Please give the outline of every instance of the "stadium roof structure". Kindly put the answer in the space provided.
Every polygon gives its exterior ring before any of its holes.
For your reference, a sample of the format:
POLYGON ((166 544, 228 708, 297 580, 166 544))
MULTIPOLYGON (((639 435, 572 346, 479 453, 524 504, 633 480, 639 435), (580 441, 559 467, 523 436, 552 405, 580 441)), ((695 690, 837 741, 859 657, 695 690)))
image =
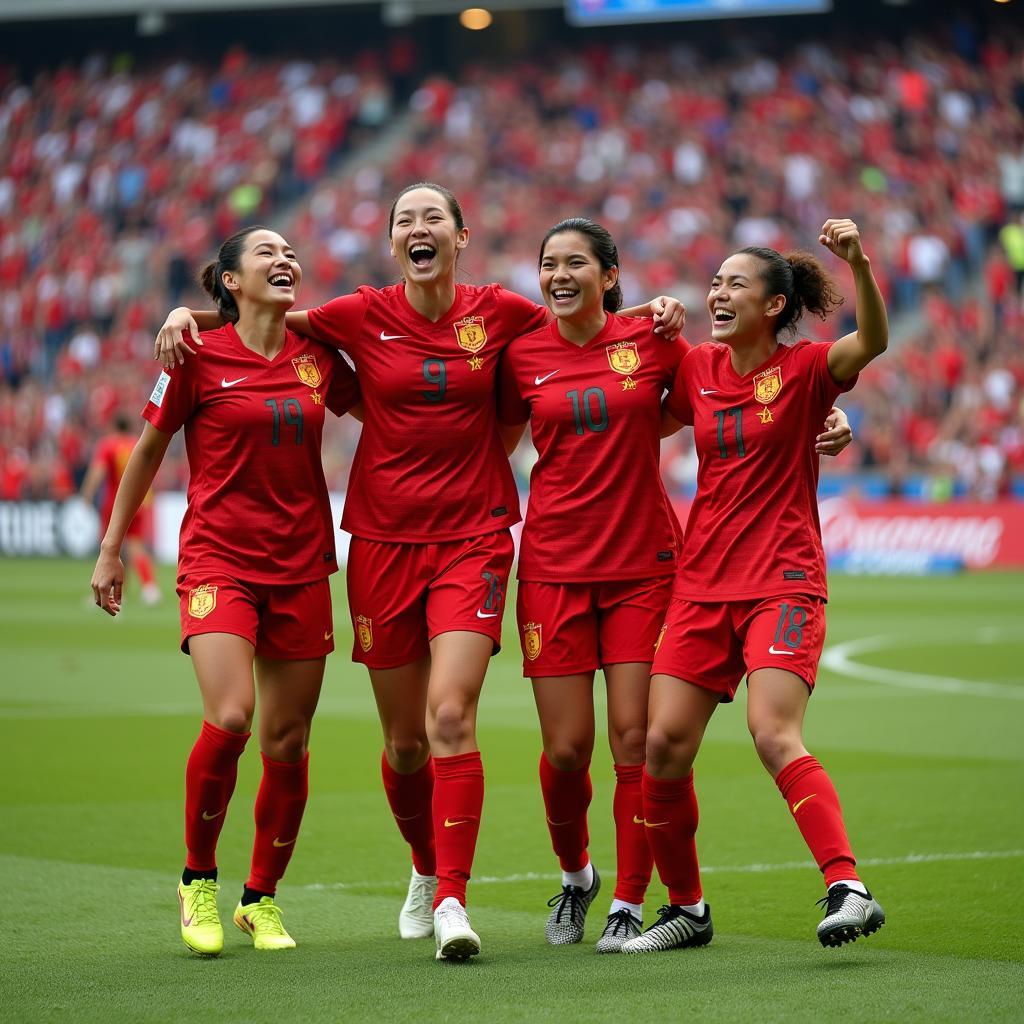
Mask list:
MULTIPOLYGON (((346 6, 379 7, 385 20, 394 23, 412 20, 419 16, 455 13, 472 4, 469 0, 355 0, 299 0, 298 4, 284 0, 0 0, 0 21, 37 20, 46 18, 75 19, 116 16, 142 17, 178 13, 204 13, 283 9, 299 7, 342 7, 346 6)), ((521 10, 529 8, 558 8, 563 6, 563 0, 486 0, 484 5, 492 10, 521 10)))

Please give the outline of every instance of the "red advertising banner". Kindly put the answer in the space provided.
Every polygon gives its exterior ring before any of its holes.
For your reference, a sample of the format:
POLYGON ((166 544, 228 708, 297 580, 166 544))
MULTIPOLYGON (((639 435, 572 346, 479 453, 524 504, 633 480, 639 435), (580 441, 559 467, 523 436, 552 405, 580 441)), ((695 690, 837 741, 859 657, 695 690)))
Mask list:
MULTIPOLYGON (((830 570, 857 572, 921 572, 998 567, 1024 567, 1024 502, 1004 501, 989 503, 960 502, 933 504, 893 500, 876 502, 837 497, 822 500, 819 507, 823 541, 830 570)), ((687 502, 674 503, 683 524, 690 508, 687 502)))

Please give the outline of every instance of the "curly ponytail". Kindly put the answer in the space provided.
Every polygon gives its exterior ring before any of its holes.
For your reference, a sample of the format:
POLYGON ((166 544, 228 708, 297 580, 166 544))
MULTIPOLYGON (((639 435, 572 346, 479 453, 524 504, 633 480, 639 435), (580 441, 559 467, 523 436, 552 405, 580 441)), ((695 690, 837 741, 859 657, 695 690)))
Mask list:
POLYGON ((783 294, 786 301, 783 310, 776 319, 775 332, 788 331, 793 334, 806 310, 825 320, 844 301, 827 269, 817 257, 806 251, 796 250, 781 254, 777 250, 761 247, 746 247, 738 253, 754 256, 760 261, 762 268, 761 278, 769 295, 783 294))
POLYGON ((240 314, 233 295, 224 285, 222 276, 225 271, 239 271, 245 238, 253 232, 261 230, 271 230, 261 225, 253 225, 240 230, 224 241, 219 250, 217 259, 206 264, 199 273, 199 283, 203 289, 214 301, 223 322, 237 323, 240 314))

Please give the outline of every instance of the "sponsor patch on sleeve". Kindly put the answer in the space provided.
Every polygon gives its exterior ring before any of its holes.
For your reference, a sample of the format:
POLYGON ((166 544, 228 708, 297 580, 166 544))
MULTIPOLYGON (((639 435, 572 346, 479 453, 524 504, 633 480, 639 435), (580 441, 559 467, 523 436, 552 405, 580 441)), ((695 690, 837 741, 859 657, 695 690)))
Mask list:
POLYGON ((162 371, 156 383, 149 400, 154 406, 161 407, 166 391, 167 386, 170 381, 170 376, 166 371, 162 371))

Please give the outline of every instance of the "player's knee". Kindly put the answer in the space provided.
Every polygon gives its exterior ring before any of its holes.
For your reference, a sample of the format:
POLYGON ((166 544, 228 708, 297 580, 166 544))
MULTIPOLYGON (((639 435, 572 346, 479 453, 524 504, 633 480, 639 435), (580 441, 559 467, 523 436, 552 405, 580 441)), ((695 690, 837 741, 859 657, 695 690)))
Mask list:
POLYGON ((419 769, 426 761, 430 752, 428 738, 424 735, 413 735, 391 736, 385 740, 385 755, 390 767, 401 774, 408 774, 419 769))
POLYGON ((234 705, 217 709, 214 715, 208 716, 213 724, 225 731, 238 734, 243 734, 249 732, 251 728, 254 709, 238 705, 234 705))
POLYGON ((264 736, 261 745, 263 752, 272 760, 287 763, 293 763, 302 759, 307 752, 309 740, 309 725, 304 722, 283 723, 270 731, 268 735, 264 736))
POLYGON ((796 756, 795 751, 801 749, 801 741, 799 735, 793 735, 791 730, 776 722, 767 723, 751 723, 750 728, 756 751, 765 768, 774 776, 796 756))
POLYGON ((652 728, 647 732, 645 748, 646 763, 654 773, 658 774, 671 764, 676 746, 671 737, 663 730, 656 728, 652 728))
POLYGON ((577 771, 589 763, 592 753, 592 744, 580 739, 575 740, 569 737, 564 737, 545 745, 545 756, 549 763, 558 771, 577 771))
POLYGON ((641 727, 631 727, 615 734, 612 738, 613 753, 617 763, 626 764, 635 764, 644 760, 646 753, 647 734, 645 729, 641 727))
POLYGON ((431 735, 442 744, 449 745, 458 744, 472 736, 473 726, 468 706, 457 700, 448 700, 439 704, 433 713, 431 735))

